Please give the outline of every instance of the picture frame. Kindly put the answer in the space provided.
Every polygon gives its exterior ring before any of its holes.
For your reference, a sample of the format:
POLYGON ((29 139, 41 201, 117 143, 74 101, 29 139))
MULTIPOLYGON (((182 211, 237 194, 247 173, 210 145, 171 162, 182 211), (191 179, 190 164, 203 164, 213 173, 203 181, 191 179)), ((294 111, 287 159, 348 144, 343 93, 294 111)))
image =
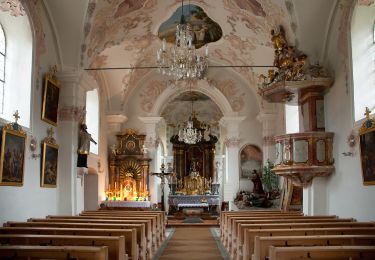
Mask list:
POLYGON ((254 171, 254 170, 258 173, 262 174, 262 153, 259 147, 256 146, 251 144, 247 144, 241 149, 240 154, 240 174, 241 178, 245 179, 249 179, 251 178, 254 171))
POLYGON ((58 167, 58 152, 59 146, 55 143, 54 139, 46 138, 42 144, 42 160, 41 165, 41 187, 53 188, 57 187, 58 167))
POLYGON ((56 70, 57 70, 54 66, 49 73, 45 76, 43 93, 42 110, 42 114, 41 116, 42 120, 54 126, 57 126, 58 111, 59 97, 60 90, 59 85, 59 83, 55 76, 56 70))
POLYGON ((359 131, 359 135, 360 153, 362 173, 363 185, 375 185, 375 120, 370 118, 370 110, 366 107, 366 121, 362 125, 359 131))
POLYGON ((26 141, 26 133, 23 131, 21 126, 17 122, 5 125, 2 130, 1 146, 0 169, 0 186, 23 186, 24 174, 25 155, 26 141))

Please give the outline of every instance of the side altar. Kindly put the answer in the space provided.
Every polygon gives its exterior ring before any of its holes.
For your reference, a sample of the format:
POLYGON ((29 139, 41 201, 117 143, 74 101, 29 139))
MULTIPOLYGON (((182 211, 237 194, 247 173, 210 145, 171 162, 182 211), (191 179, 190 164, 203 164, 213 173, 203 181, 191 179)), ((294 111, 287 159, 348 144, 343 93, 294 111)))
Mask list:
MULTIPOLYGON (((134 130, 129 129, 122 133, 117 135, 117 144, 112 149, 109 161, 109 184, 106 193, 107 200, 122 201, 137 201, 141 202, 149 200, 149 166, 151 159, 146 157, 144 151, 144 143, 145 135, 139 134, 134 130)), ((137 203, 133 203, 135 205, 139 205, 137 203)), ((130 204, 125 202, 126 205, 130 204)))

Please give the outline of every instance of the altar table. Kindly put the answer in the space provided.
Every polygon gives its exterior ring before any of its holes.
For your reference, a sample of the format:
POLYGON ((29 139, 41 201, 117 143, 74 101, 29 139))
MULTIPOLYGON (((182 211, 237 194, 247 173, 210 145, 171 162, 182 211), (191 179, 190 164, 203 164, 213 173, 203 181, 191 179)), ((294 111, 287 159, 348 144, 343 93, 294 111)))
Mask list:
POLYGON ((169 210, 169 214, 173 214, 178 211, 179 211, 183 208, 205 208, 210 212, 214 214, 218 214, 217 210, 218 210, 220 203, 220 199, 219 195, 169 195, 168 198, 169 210))
POLYGON ((105 207, 106 208, 150 208, 151 206, 151 202, 149 201, 103 201, 101 204, 101 208, 105 207))

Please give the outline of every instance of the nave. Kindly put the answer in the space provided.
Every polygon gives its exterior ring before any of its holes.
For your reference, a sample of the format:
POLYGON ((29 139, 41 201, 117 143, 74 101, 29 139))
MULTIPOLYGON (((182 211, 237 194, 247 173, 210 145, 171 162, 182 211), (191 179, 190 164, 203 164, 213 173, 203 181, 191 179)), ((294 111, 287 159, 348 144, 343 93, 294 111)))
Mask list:
POLYGON ((189 224, 185 226, 169 227, 165 213, 161 211, 148 211, 98 210, 96 211, 85 211, 76 216, 51 215, 44 218, 30 218, 27 222, 11 221, 6 222, 0 230, 0 259, 36 259, 119 260, 138 259, 143 260, 206 259, 210 260, 221 259, 251 260, 322 259, 375 259, 375 221, 359 222, 352 218, 340 218, 334 215, 306 216, 297 211, 263 210, 237 211, 221 211, 219 222, 220 226, 207 226, 200 224, 189 224))

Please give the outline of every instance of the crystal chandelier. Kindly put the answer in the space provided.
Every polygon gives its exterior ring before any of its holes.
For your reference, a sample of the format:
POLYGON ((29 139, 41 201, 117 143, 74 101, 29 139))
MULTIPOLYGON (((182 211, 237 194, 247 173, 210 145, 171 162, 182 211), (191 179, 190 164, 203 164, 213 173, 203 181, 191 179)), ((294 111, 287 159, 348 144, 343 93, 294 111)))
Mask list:
POLYGON ((187 127, 184 128, 179 130, 179 136, 178 140, 187 144, 195 144, 200 141, 201 141, 202 137, 202 132, 193 127, 193 122, 191 118, 191 116, 187 122, 187 127))
MULTIPOLYGON (((201 141, 202 137, 202 133, 200 129, 194 128, 194 121, 198 121, 197 120, 193 111, 193 105, 194 99, 192 99, 191 111, 191 115, 188 120, 185 127, 179 130, 178 139, 181 142, 183 142, 187 144, 196 144, 196 143, 201 141)), ((190 93, 192 93, 191 91, 190 89, 190 93)))
POLYGON ((167 53, 166 46, 166 41, 164 37, 162 41, 162 47, 157 52, 157 64, 161 73, 172 77, 176 80, 180 80, 203 79, 206 73, 208 66, 208 45, 205 46, 205 54, 201 55, 196 52, 194 44, 192 44, 193 40, 193 34, 191 26, 186 22, 183 13, 183 0, 182 3, 182 10, 180 24, 177 25, 176 32, 176 38, 175 45, 167 53))

